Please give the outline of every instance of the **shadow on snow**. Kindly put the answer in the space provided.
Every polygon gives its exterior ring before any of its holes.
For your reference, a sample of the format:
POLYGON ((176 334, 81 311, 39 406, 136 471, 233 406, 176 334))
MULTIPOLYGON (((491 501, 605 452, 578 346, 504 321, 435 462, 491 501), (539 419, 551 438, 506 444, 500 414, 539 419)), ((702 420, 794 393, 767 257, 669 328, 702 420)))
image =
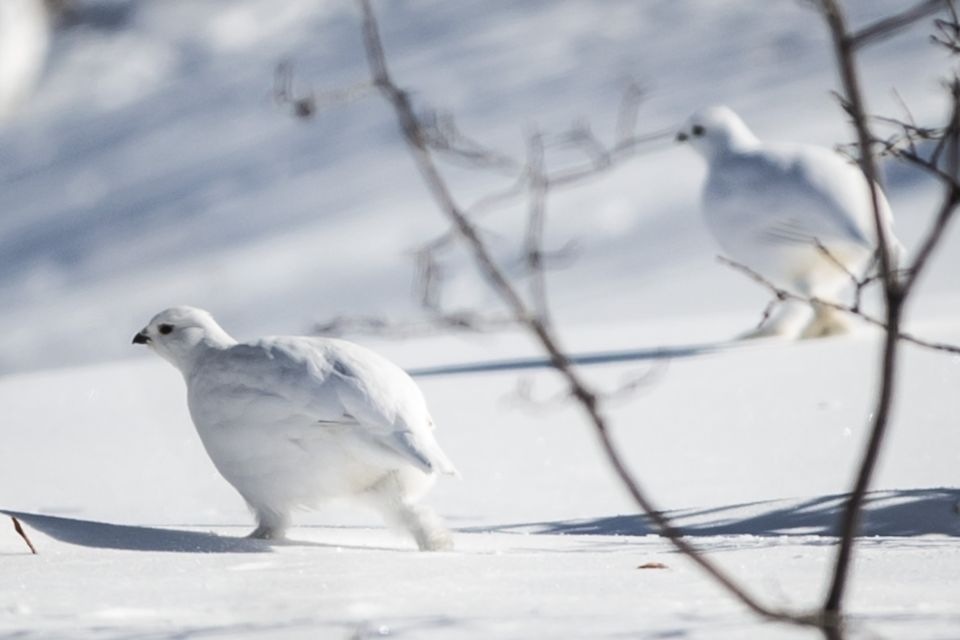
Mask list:
MULTIPOLYGON (((568 358, 571 364, 582 366, 620 363, 622 362, 659 360, 685 358, 748 346, 750 343, 730 341, 694 345, 674 346, 575 354, 570 354, 568 358)), ((462 374, 526 370, 548 368, 552 366, 549 358, 541 357, 523 358, 483 361, 410 369, 406 372, 413 377, 429 377, 462 374)))
MULTIPOLYGON (((676 510, 667 513, 686 536, 752 535, 757 536, 808 535, 836 536, 847 493, 802 500, 781 500, 750 503, 707 509, 676 510)), ((860 536, 906 537, 933 534, 960 537, 960 489, 937 488, 870 492, 866 497, 860 536)), ((515 524, 491 527, 477 527, 470 530, 493 532, 523 531, 531 533, 579 535, 621 535, 640 536, 658 533, 644 515, 619 515, 608 517, 549 522, 515 524)))
POLYGON ((123 525, 37 514, 0 510, 0 513, 18 518, 22 523, 56 540, 82 546, 122 550, 215 553, 265 552, 270 550, 270 542, 246 538, 237 538, 221 536, 214 533, 140 526, 123 525))
MULTIPOLYGON (((331 548, 350 546, 306 541, 267 541, 225 536, 214 533, 154 527, 123 525, 37 514, 0 510, 2 514, 15 517, 28 526, 58 541, 86 547, 142 551, 209 553, 247 553, 268 552, 276 545, 313 546, 331 548)), ((752 503, 707 509, 679 510, 667 513, 687 536, 717 536, 740 535, 766 536, 803 535, 835 536, 846 494, 840 494, 804 500, 782 500, 752 503)), ((872 492, 867 496, 861 536, 907 537, 934 534, 960 537, 960 489, 939 488, 872 492)), ((538 534, 643 536, 657 533, 646 517, 641 515, 619 515, 608 517, 548 522, 539 522, 465 528, 458 530, 464 533, 489 532, 521 532, 538 534)), ((373 550, 374 547, 357 547, 352 548, 373 550)))

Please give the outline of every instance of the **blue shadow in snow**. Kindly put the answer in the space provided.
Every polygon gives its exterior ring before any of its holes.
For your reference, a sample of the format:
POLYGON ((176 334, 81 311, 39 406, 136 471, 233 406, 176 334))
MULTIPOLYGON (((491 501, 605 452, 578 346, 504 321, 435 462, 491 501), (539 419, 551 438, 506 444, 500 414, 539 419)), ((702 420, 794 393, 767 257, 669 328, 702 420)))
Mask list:
MULTIPOLYGON (((744 343, 725 341, 705 344, 667 347, 659 347, 621 351, 599 352, 569 355, 569 361, 575 365, 582 366, 637 361, 650 361, 691 357, 729 349, 744 345, 744 343)), ((523 358, 478 362, 409 369, 408 374, 414 377, 428 377, 459 374, 525 370, 545 368, 551 367, 550 359, 542 357, 523 358)))
MULTIPOLYGON (((744 504, 701 510, 678 510, 667 513, 686 536, 752 535, 757 536, 810 535, 836 536, 847 494, 837 494, 800 501, 775 501, 744 504)), ((937 488, 871 492, 867 495, 860 536, 910 537, 933 534, 960 537, 960 489, 937 488)), ((544 534, 644 536, 658 532, 644 515, 620 515, 591 519, 517 524, 471 529, 497 532, 521 530, 544 534)))
POLYGON ((2 514, 15 517, 24 524, 56 540, 81 546, 124 550, 170 552, 216 553, 270 552, 271 542, 246 538, 223 537, 213 533, 150 527, 122 525, 21 512, 0 510, 2 514))

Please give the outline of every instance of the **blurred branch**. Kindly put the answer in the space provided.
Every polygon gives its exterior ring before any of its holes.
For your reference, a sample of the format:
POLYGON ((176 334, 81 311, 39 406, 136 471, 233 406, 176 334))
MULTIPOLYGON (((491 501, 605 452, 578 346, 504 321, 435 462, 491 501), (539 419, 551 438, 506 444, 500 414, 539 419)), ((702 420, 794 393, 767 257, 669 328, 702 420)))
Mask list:
POLYGON ((949 0, 923 0, 914 6, 898 14, 879 20, 852 34, 846 34, 846 38, 850 41, 854 48, 866 46, 893 35, 897 32, 914 24, 924 18, 940 11, 949 4, 949 0))
POLYGON ((314 116, 318 110, 334 105, 342 105, 351 103, 373 94, 373 86, 368 82, 362 82, 346 88, 321 92, 310 91, 304 94, 299 94, 294 88, 294 64, 288 60, 279 62, 275 70, 273 93, 274 100, 278 105, 288 107, 297 118, 308 119, 314 116))
MULTIPOLYGON (((666 129, 638 135, 630 128, 636 120, 637 103, 643 95, 638 85, 631 84, 623 94, 617 119, 617 140, 612 146, 606 146, 597 138, 590 128, 578 122, 567 130, 548 138, 540 134, 542 154, 538 170, 530 166, 528 142, 528 162, 516 166, 517 172, 514 181, 505 188, 493 193, 484 195, 464 208, 468 216, 473 219, 521 197, 531 189, 531 183, 535 180, 539 183, 537 188, 545 191, 563 187, 573 187, 596 178, 634 157, 638 151, 653 143, 671 138, 674 132, 666 129), (545 157, 548 152, 565 147, 575 147, 583 151, 585 159, 578 163, 562 167, 554 171, 547 171, 545 157)), ((452 229, 423 244, 422 250, 436 251, 450 244, 457 236, 456 231, 452 229)))
POLYGON ((955 5, 955 0, 946 0, 947 8, 950 17, 947 19, 938 19, 934 21, 934 26, 938 33, 931 35, 931 41, 943 47, 953 54, 960 54, 960 22, 955 5))
POLYGON ((472 168, 494 169, 512 174, 522 169, 522 163, 508 155, 484 145, 463 133, 450 113, 433 112, 428 119, 420 118, 421 126, 429 147, 441 154, 447 159, 472 168))
POLYGON ((547 187, 544 172, 544 149, 542 136, 538 131, 529 136, 527 165, 530 177, 529 188, 527 227, 525 237, 525 260, 530 281, 530 298, 539 320, 545 324, 550 325, 549 308, 547 293, 546 268, 544 262, 544 237, 546 221, 546 209, 547 187))

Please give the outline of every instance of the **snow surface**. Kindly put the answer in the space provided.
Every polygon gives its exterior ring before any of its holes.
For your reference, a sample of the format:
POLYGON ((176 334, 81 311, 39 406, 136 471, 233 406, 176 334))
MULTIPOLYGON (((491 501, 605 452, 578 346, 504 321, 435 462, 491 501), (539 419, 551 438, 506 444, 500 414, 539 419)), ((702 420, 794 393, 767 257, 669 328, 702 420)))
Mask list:
MULTIPOLYGON (((652 533, 603 463, 598 447, 575 407, 555 401, 540 405, 516 397, 518 374, 507 372, 420 379, 438 425, 438 437, 465 477, 442 482, 427 498, 455 530, 455 553, 419 554, 405 536, 385 531, 374 517, 344 505, 301 516, 288 544, 270 546, 240 538, 253 527, 242 501, 214 470, 188 420, 180 374, 156 358, 141 361, 10 377, 0 387, 8 444, 0 450, 0 505, 19 512, 41 555, 31 557, 10 527, 0 537, 5 580, 0 583, 0 632, 19 637, 394 637, 473 638, 580 637, 803 638, 814 633, 757 622, 652 533), (649 561, 666 564, 666 569, 636 569, 649 561)), ((673 360, 646 389, 617 402, 611 410, 618 441, 638 476, 702 548, 773 604, 803 608, 818 602, 832 555, 838 510, 865 435, 877 340, 868 336, 798 345, 762 345, 673 360)), ((960 453, 960 401, 954 392, 960 361, 921 349, 907 349, 897 416, 871 499, 854 575, 850 602, 856 637, 955 638, 960 619, 957 577, 960 565, 960 491, 955 483, 960 453)), ((386 353, 407 366, 419 365, 430 350, 464 361, 519 351, 513 340, 489 337, 474 343, 429 339, 383 347, 386 353)), ((591 379, 608 389, 648 368, 636 363, 590 368, 591 379)), ((525 374, 536 398, 552 398, 559 388, 552 373, 525 374)), ((603 332, 607 342, 632 341, 632 326, 603 332)), ((956 328, 929 335, 957 342, 956 328)))
MULTIPOLYGON (((298 0, 236 0, 232 2, 84 0, 97 11, 52 39, 48 72, 32 101, 0 133, 0 372, 3 445, 0 449, 0 509, 17 512, 41 554, 34 556, 0 518, 0 638, 334 637, 475 638, 588 637, 693 638, 814 638, 810 631, 758 622, 652 533, 603 462, 594 437, 549 370, 420 377, 443 446, 465 477, 441 482, 427 498, 455 530, 456 552, 423 555, 368 514, 343 505, 301 516, 287 545, 245 541, 253 523, 242 502, 210 464, 187 417, 182 379, 166 362, 138 355, 128 340, 158 309, 183 302, 208 307, 237 338, 304 331, 316 320, 357 312, 415 319, 409 250, 443 227, 400 143, 388 111, 375 99, 327 111, 309 123, 294 121, 271 103, 273 66, 284 56, 296 61, 299 87, 344 87, 365 77, 353 3, 298 0)), ((723 340, 756 322, 767 296, 754 285, 719 264, 696 209, 702 169, 690 150, 665 148, 636 159, 589 185, 551 197, 550 243, 581 240, 577 262, 553 276, 553 296, 567 346, 578 352, 673 348, 674 357, 590 367, 587 375, 604 390, 647 375, 647 384, 608 405, 617 441, 639 479, 701 546, 768 602, 798 608, 813 607, 822 595, 834 548, 832 532, 865 437, 878 365, 876 333, 798 344, 757 343, 733 348, 723 340)), ((835 87, 826 35, 817 17, 800 2, 673 0, 466 2, 415 0, 378 4, 393 69, 420 105, 452 110, 470 135, 518 154, 530 125, 555 131, 584 116, 609 140, 620 90, 629 76, 651 87, 639 124, 646 131, 678 123, 703 104, 729 102, 763 138, 834 144, 852 137, 829 91, 835 87)), ((888 449, 881 460, 850 587, 853 638, 960 638, 960 429, 960 359, 907 346, 888 449)), ((869 98, 877 110, 895 110, 894 85, 922 123, 942 113, 937 81, 949 64, 918 27, 865 53, 869 98)), ((528 338, 509 333, 361 340, 409 369, 537 355, 528 338)), ((912 332, 960 344, 959 235, 953 228, 909 313, 912 332)), ((935 191, 927 180, 893 165, 885 167, 899 237, 912 249, 934 209, 935 191)), ((490 303, 461 256, 451 255, 450 300, 461 305, 490 303)), ((505 182, 500 178, 452 169, 450 176, 465 201, 505 182)), ((898 0, 850 2, 858 24, 903 6, 898 0)), ((507 208, 490 219, 498 238, 508 238, 520 209, 507 208)))

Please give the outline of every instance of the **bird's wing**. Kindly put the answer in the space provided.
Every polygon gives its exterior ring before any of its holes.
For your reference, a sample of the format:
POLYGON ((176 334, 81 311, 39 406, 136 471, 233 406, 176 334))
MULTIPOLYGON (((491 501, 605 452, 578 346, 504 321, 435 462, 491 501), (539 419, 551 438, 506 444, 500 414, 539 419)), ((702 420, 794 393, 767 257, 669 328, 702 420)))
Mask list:
POLYGON ((291 409, 311 417, 318 426, 345 425, 354 427, 354 433, 383 453, 394 456, 429 473, 434 470, 456 473, 432 435, 432 422, 420 390, 408 375, 397 366, 373 352, 348 342, 330 339, 288 337, 269 339, 261 342, 268 350, 274 363, 296 375, 285 374, 286 381, 277 391, 291 409))
POLYGON ((866 246, 873 245, 869 195, 865 180, 857 168, 848 164, 837 154, 828 149, 806 146, 766 147, 719 164, 714 167, 705 197, 709 206, 713 200, 726 209, 743 210, 744 230, 755 234, 762 241, 777 244, 785 244, 846 242, 866 246))

